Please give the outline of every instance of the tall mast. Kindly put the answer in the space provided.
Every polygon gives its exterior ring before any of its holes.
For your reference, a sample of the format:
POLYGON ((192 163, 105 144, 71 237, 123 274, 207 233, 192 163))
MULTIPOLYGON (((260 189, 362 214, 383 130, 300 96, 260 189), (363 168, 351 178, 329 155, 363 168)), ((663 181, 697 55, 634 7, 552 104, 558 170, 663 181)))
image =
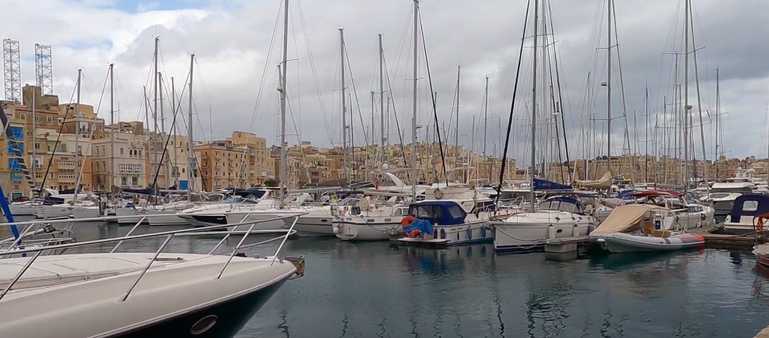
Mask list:
MULTIPOLYGON (((79 144, 80 124, 80 111, 81 89, 81 85, 82 69, 78 69, 77 84, 76 104, 75 117, 76 124, 75 143, 76 163, 75 172, 78 173, 80 172, 80 148, 79 144)), ((77 201, 77 194, 79 190, 79 183, 76 183, 74 193, 75 191, 74 201, 77 201)), ((79 178, 75 181, 79 182, 79 178)))
MULTIPOLYGON (((171 126, 171 130, 170 134, 173 135, 174 140, 173 143, 173 164, 172 173, 174 186, 179 189, 177 180, 179 175, 178 161, 177 158, 178 144, 178 140, 177 136, 175 119, 173 118, 171 120, 175 122, 171 126)), ((177 111, 176 100, 176 95, 175 88, 174 77, 171 77, 171 98, 172 116, 175 116, 177 111)))
POLYGON ((645 91, 645 117, 644 121, 645 125, 645 134, 644 139, 645 139, 644 162, 645 167, 644 172, 644 176, 645 183, 649 183, 648 170, 648 158, 649 154, 648 150, 649 136, 649 116, 648 97, 649 99, 648 90, 648 86, 646 86, 645 91))
MULTIPOLYGON (((33 189, 37 186, 36 181, 36 169, 37 165, 36 146, 36 99, 38 87, 33 90, 32 101, 32 168, 31 172, 32 176, 32 181, 36 183, 31 187, 29 188, 33 189)), ((37 196, 33 190, 30 197, 37 196)), ((42 186, 38 189, 42 192, 42 186)))
MULTIPOLYGON (((156 167, 159 166, 160 162, 158 162, 157 151, 157 141, 153 141, 154 138, 157 137, 158 126, 157 125, 157 116, 158 85, 158 51, 159 37, 155 37, 154 46, 154 81, 153 104, 153 113, 155 137, 150 132, 150 144, 153 151, 153 161, 156 167)), ((158 185, 155 180, 154 189, 154 194, 156 197, 159 196, 158 185)), ((151 171, 155 173, 156 169, 151 171)))
POLYGON ((461 67, 461 64, 457 68, 457 86, 456 105, 455 138, 454 148, 455 156, 455 166, 459 166, 460 162, 458 149, 459 149, 458 143, 459 135, 459 127, 460 93, 461 67))
POLYGON ((188 95, 189 102, 188 103, 188 150, 187 148, 188 156, 188 191, 190 192, 194 191, 195 185, 195 175, 196 163, 194 156, 192 114, 193 116, 193 98, 192 93, 193 73, 193 69, 195 54, 192 54, 190 58, 190 75, 188 95))
POLYGON ((346 99, 345 77, 344 42, 344 29, 339 27, 340 37, 340 51, 341 73, 341 93, 342 123, 343 143, 342 147, 343 149, 344 175, 345 181, 349 188, 350 180, 348 167, 349 165, 349 156, 347 139, 348 133, 348 128, 346 120, 346 99))
POLYGON ((531 137, 531 156, 529 181, 530 187, 530 202, 531 212, 535 212, 536 210, 535 190, 534 183, 535 182, 536 154, 536 93, 537 66, 538 30, 539 0, 534 0, 534 36, 532 76, 532 86, 531 137))
POLYGON ((418 70, 418 42, 419 20, 419 0, 414 0, 414 24, 413 41, 414 45, 413 56, 413 96, 412 129, 412 201, 416 201, 416 188, 418 171, 417 168, 417 152, 418 148, 417 139, 417 92, 418 70))
MULTIPOLYGON (((151 137, 150 129, 149 128, 150 121, 149 116, 149 109, 147 93, 146 86, 143 86, 143 102, 145 115, 145 119, 147 126, 148 137, 151 137)), ((145 163, 151 163, 150 159, 151 159, 150 153, 151 147, 151 138, 150 138, 148 143, 148 147, 144 153, 145 157, 145 163)), ((145 172, 145 184, 149 182, 149 174, 151 171, 151 164, 149 170, 145 172)))
MULTIPOLYGON (((115 156, 115 132, 114 99, 114 65, 112 62, 109 66, 110 80, 110 123, 113 129, 110 134, 110 169, 109 173, 110 177, 110 193, 114 192, 115 180, 115 164, 114 160, 115 156)), ((118 126, 118 133, 120 129, 118 126)))
POLYGON ((285 137, 286 127, 286 90, 287 82, 286 71, 287 65, 288 35, 289 5, 289 0, 284 0, 284 7, 283 40, 283 56, 280 69, 281 75, 280 102, 280 110, 281 114, 280 119, 281 130, 280 141, 281 156, 280 179, 279 206, 282 209, 284 201, 287 176, 287 153, 285 137))
POLYGON ((720 109, 720 91, 719 74, 719 70, 717 67, 716 72, 716 98, 715 129, 715 144, 714 167, 714 180, 718 180, 718 161, 720 157, 718 152, 719 148, 718 140, 719 142, 718 133, 719 129, 720 109))
POLYGON ((613 0, 607 0, 608 8, 608 15, 607 54, 607 81, 606 85, 607 89, 607 161, 607 171, 611 172, 611 155, 612 151, 611 146, 612 132, 611 128, 612 124, 611 103, 611 73, 612 69, 611 64, 612 56, 611 58, 612 40, 612 8, 613 0))
POLYGON ((158 72, 158 77, 160 88, 159 94, 160 106, 160 110, 161 130, 159 134, 159 142, 163 150, 159 151, 165 156, 161 155, 161 162, 164 162, 165 175, 165 179, 164 181, 166 190, 170 185, 170 181, 171 175, 168 158, 167 159, 168 153, 165 149, 165 135, 164 137, 166 131, 165 126, 165 121, 163 99, 163 94, 162 85, 163 81, 162 74, 158 72))
POLYGON ((385 118, 384 100, 383 73, 383 66, 384 62, 382 40, 382 33, 378 34, 379 48, 379 80, 380 100, 380 127, 381 145, 380 143, 381 159, 382 165, 386 164, 386 157, 385 150, 386 136, 384 124, 385 118))
MULTIPOLYGON (((488 86, 489 78, 487 75, 485 78, 484 111, 484 121, 483 144, 483 164, 484 162, 483 168, 487 167, 487 158, 486 154, 487 142, 487 127, 488 115, 487 117, 488 111, 488 86)), ((489 170, 490 169, 488 178, 491 180, 491 170, 493 166, 489 166, 489 170)))
POLYGON ((688 81, 689 71, 689 9, 690 4, 689 0, 685 0, 685 37, 684 66, 684 107, 683 111, 684 133, 683 139, 684 147, 684 171, 683 175, 685 192, 689 187, 689 165, 688 161, 689 157, 689 111, 690 107, 688 101, 688 93, 689 85, 688 81))

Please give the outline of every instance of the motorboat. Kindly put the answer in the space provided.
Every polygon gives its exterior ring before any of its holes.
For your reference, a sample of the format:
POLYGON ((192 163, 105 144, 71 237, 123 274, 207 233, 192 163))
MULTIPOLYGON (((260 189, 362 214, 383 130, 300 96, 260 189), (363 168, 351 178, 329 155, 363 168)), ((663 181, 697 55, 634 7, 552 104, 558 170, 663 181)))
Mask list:
POLYGON ((668 251, 700 247, 704 244, 704 237, 687 233, 685 228, 678 222, 676 214, 667 208, 651 204, 630 204, 617 207, 606 220, 601 223, 589 236, 590 241, 605 250, 612 253, 620 253, 650 251, 668 251))
MULTIPOLYGON (((508 215, 501 215, 490 222, 490 226, 494 229, 494 244, 496 252, 520 252, 539 251, 543 250, 547 240, 562 238, 585 236, 589 233, 589 229, 598 224, 598 220, 584 209, 582 198, 578 195, 561 194, 553 196, 542 201, 535 212, 521 212, 508 215)), ((597 198, 588 198, 588 202, 598 203, 597 198)))
POLYGON ((636 203, 652 204, 668 208, 678 217, 678 221, 684 228, 688 229, 699 228, 713 225, 715 222, 714 218, 715 210, 711 207, 707 205, 689 202, 684 198, 684 194, 678 192, 659 190, 645 190, 643 191, 633 191, 628 196, 636 199, 636 203))
POLYGON ((426 245, 437 245, 442 246, 489 242, 494 241, 494 234, 488 227, 488 223, 495 209, 493 200, 484 195, 472 186, 446 186, 427 191, 423 201, 411 203, 408 208, 408 214, 402 224, 403 237, 396 240, 403 244, 426 245))
POLYGON ((400 233, 401 225, 401 221, 408 213, 408 206, 401 203, 394 204, 392 203, 372 203, 369 197, 359 198, 353 197, 342 200, 338 203, 331 206, 332 214, 335 218, 333 222, 333 234, 342 240, 347 241, 372 241, 389 240, 390 235, 400 233))
POLYGON ((769 196, 761 194, 745 194, 739 196, 734 200, 732 208, 722 224, 722 231, 727 234, 745 235, 756 232, 756 227, 760 216, 769 214, 769 196))
MULTIPOLYGON (((0 253, 0 255, 25 254, 30 256, 0 259, 0 314, 4 318, 0 325, 0 332, 9 337, 233 337, 280 288, 285 282, 304 275, 304 258, 278 257, 282 244, 273 256, 247 256, 240 251, 243 241, 231 252, 222 255, 214 254, 226 237, 209 254, 191 254, 163 252, 175 235, 189 235, 200 229, 179 230, 48 246, 44 248, 29 248, 0 253), (127 253, 116 251, 123 241, 165 237, 158 251, 127 253), (103 253, 40 255, 41 250, 52 251, 108 243, 117 243, 111 252, 103 253)), ((293 230, 287 230, 285 235, 272 240, 284 240, 293 230)))

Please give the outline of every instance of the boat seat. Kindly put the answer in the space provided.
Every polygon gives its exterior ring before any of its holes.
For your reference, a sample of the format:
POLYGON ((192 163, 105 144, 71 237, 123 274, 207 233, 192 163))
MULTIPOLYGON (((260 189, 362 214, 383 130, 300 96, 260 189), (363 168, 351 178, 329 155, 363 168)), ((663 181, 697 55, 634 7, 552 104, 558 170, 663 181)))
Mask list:
POLYGON ((654 222, 650 220, 644 220, 644 224, 642 228, 644 232, 645 233, 651 236, 663 238, 666 238, 671 236, 672 232, 668 230, 656 230, 654 226, 654 222))

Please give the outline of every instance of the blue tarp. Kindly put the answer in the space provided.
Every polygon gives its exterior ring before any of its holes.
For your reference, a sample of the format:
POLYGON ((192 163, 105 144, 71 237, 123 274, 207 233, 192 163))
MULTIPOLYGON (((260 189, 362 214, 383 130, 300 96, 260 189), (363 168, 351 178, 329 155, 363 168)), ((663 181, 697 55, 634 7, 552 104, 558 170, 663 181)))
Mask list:
POLYGON ((428 220, 419 219, 415 219, 414 221, 405 227, 404 227, 403 231, 407 233, 417 229, 421 232, 420 237, 424 238, 425 233, 429 234, 433 234, 433 227, 432 223, 428 220))
POLYGON ((573 190, 572 186, 568 185, 561 184, 554 182, 546 180, 534 178, 534 191, 551 190, 573 190))

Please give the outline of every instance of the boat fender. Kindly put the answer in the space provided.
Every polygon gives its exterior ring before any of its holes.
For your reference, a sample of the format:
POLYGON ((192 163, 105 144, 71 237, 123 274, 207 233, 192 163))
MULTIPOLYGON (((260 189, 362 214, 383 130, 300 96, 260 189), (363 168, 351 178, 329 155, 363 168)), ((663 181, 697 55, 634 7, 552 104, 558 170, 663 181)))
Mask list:
POLYGON ((433 192, 434 195, 436 199, 442 199, 443 195, 443 192, 438 188, 436 188, 433 192))
POLYGON ((333 232, 336 236, 337 235, 341 233, 340 229, 340 225, 339 227, 338 225, 333 227, 333 232))
POLYGON ((577 224, 575 224, 572 229, 572 237, 579 237, 579 228, 577 224))
POLYGON ((547 232, 548 230, 548 239, 552 240, 556 238, 556 235, 555 228, 551 223, 548 227, 547 232))
POLYGON ((701 214, 701 219, 702 221, 706 220, 706 215, 705 214, 701 214))

